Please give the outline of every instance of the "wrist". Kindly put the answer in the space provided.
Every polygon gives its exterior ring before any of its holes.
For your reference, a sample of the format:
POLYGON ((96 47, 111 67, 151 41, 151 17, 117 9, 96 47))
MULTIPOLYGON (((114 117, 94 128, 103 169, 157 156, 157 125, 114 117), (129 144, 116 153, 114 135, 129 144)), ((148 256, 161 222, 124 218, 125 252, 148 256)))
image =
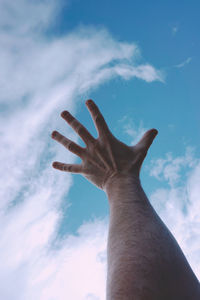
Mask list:
POLYGON ((110 198, 115 197, 117 194, 122 192, 125 191, 127 192, 132 190, 135 185, 141 186, 140 181, 139 175, 133 174, 116 173, 109 177, 105 183, 104 186, 103 190, 105 191, 109 199, 110 198))

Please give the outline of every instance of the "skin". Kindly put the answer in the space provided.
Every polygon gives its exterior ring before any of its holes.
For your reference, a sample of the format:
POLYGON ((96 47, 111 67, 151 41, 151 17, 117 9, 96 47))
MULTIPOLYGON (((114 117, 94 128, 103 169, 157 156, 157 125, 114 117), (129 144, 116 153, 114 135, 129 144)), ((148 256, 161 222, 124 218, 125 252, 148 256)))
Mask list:
POLYGON ((61 113, 62 118, 74 129, 87 146, 81 147, 56 131, 52 132, 52 138, 62 144, 70 151, 79 156, 82 160, 82 164, 67 164, 59 162, 53 162, 53 167, 58 170, 81 174, 107 194, 110 210, 110 218, 107 251, 108 262, 106 300, 200 300, 200 285, 176 240, 154 210, 144 192, 140 182, 140 172, 142 164, 152 143, 158 132, 154 129, 148 130, 137 144, 133 146, 128 146, 114 137, 95 103, 91 100, 87 100, 86 105, 91 115, 98 133, 98 138, 94 138, 82 124, 67 111, 61 113))

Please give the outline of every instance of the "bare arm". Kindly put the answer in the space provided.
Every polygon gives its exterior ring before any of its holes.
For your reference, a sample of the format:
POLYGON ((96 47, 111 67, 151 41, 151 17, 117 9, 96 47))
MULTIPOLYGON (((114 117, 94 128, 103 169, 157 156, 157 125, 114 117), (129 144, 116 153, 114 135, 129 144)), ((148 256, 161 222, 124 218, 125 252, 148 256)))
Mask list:
POLYGON ((134 146, 128 146, 116 139, 110 131, 103 117, 98 108, 91 99, 86 102, 98 132, 98 138, 96 139, 68 112, 64 111, 61 115, 80 136, 86 144, 85 148, 81 147, 63 136, 57 132, 52 132, 52 137, 63 145, 69 150, 78 155, 83 160, 80 165, 76 165, 54 162, 53 167, 60 170, 75 173, 80 173, 95 185, 104 190, 107 194, 110 206, 110 219, 108 245, 107 300, 177 300, 179 299, 184 300, 188 299, 195 300, 200 299, 200 290, 199 283, 180 248, 177 242, 154 210, 146 196, 141 186, 139 175, 142 163, 152 142, 157 134, 157 130, 153 129, 147 131, 141 140, 134 146))

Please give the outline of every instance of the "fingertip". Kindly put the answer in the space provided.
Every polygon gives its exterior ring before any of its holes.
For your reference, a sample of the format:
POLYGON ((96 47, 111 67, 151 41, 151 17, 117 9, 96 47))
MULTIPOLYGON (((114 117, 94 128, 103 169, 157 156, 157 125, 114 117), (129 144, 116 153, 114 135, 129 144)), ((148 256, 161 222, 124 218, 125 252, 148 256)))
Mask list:
POLYGON ((156 136, 158 134, 158 130, 154 128, 150 130, 152 131, 151 132, 156 136))
POLYGON ((62 118, 67 117, 69 114, 69 112, 65 110, 66 111, 62 111, 60 115, 62 118))
POLYGON ((69 111, 64 111, 61 113, 61 117, 66 121, 69 123, 71 123, 74 119, 74 118, 70 113, 69 111))
POLYGON ((153 141, 156 137, 158 133, 158 130, 154 128, 152 130, 151 128, 148 132, 147 139, 149 139, 152 144, 153 141))
POLYGON ((57 166, 57 162, 53 162, 52 165, 53 168, 56 168, 57 166))
POLYGON ((54 131, 51 133, 51 137, 54 138, 55 138, 58 132, 56 131, 54 131))
POLYGON ((86 100, 85 104, 88 106, 95 104, 93 103, 95 102, 91 99, 87 99, 89 100, 86 100))

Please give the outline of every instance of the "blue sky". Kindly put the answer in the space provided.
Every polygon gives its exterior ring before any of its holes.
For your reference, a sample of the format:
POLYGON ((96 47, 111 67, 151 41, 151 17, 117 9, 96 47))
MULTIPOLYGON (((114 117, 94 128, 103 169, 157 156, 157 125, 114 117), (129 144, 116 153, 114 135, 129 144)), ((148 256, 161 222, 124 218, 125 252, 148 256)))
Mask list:
POLYGON ((8 282, 0 286, 0 291, 5 300, 18 299, 60 300, 65 299, 84 300, 105 300, 106 257, 106 245, 109 215, 109 208, 106 195, 79 175, 72 175, 54 170, 51 166, 52 161, 75 162, 77 158, 50 138, 51 132, 56 130, 77 142, 82 143, 78 137, 60 117, 60 112, 66 109, 73 114, 96 136, 95 128, 84 103, 90 97, 97 103, 113 133, 124 142, 130 144, 136 143, 143 133, 150 128, 157 128, 159 132, 149 152, 142 169, 141 178, 143 186, 153 206, 177 239, 197 276, 200 280, 200 224, 199 219, 200 167, 199 98, 200 92, 199 79, 200 59, 199 22, 200 1, 125 1, 68 1, 50 1, 0 0, 0 7, 0 84, 1 94, 0 98, 1 172, 1 202, 0 206, 2 237, 0 244, 1 261, 0 266, 0 282, 8 282))
MULTIPOLYGON (((165 82, 154 82, 150 84, 133 78, 127 81, 116 79, 99 87, 97 90, 90 92, 87 96, 94 99, 100 106, 108 122, 115 134, 129 143, 132 139, 121 130, 119 120, 126 116, 138 126, 141 120, 146 128, 156 127, 159 131, 159 135, 151 151, 152 156, 161 156, 167 152, 172 152, 176 155, 184 154, 186 144, 199 147, 199 113, 200 109, 199 100, 200 89, 198 77, 200 64, 198 55, 200 46, 197 32, 200 24, 198 14, 199 2, 193 0, 189 6, 188 1, 170 1, 165 2, 156 1, 152 2, 142 1, 126 1, 126 5, 121 1, 109 1, 105 2, 89 1, 72 1, 62 13, 63 17, 58 24, 57 34, 67 32, 84 25, 105 28, 118 40, 138 44, 142 57, 142 61, 149 62, 162 71, 165 82)), ((107 214, 107 200, 102 203, 100 199, 105 197, 102 192, 98 191, 83 179, 76 176, 74 185, 71 190, 71 199, 77 199, 77 185, 91 199, 86 203, 74 202, 69 211, 77 215, 76 219, 69 220, 71 229, 75 230, 82 218, 90 217, 92 213, 98 216, 107 214), (93 201, 97 196, 99 201, 93 201), (83 206, 83 210, 78 208, 83 206)), ((86 108, 81 103, 77 117, 85 124, 92 127, 86 108)), ((149 177, 143 174, 147 191, 152 192, 157 182, 152 182, 148 186, 149 177)))

